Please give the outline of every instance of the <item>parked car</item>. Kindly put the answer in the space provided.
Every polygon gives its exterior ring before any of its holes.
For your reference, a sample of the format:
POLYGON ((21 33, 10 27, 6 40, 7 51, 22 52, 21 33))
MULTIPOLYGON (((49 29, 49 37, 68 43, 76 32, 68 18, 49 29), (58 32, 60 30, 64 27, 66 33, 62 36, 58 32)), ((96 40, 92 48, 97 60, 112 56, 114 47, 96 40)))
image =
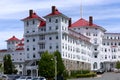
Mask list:
POLYGON ((95 72, 98 74, 102 74, 106 71, 103 69, 99 69, 95 72))
POLYGON ((30 76, 22 76, 19 78, 15 80, 32 80, 34 78, 30 76))
POLYGON ((9 80, 15 80, 21 77, 19 76, 21 75, 7 75, 9 80))
POLYGON ((115 69, 113 71, 116 73, 120 73, 120 69, 113 68, 115 69))
POLYGON ((31 80, 46 80, 46 78, 44 77, 36 77, 31 80))
POLYGON ((0 78, 4 80, 9 80, 7 75, 3 74, 1 76, 0 74, 0 78))

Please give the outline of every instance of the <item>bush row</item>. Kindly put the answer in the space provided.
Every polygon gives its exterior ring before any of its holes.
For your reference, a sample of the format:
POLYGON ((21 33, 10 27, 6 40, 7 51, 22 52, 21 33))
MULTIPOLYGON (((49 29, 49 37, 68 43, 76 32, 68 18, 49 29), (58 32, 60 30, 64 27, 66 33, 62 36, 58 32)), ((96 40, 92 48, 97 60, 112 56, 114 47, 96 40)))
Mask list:
POLYGON ((96 73, 92 72, 85 74, 77 74, 76 77, 78 78, 82 78, 91 77, 95 77, 96 75, 96 73))

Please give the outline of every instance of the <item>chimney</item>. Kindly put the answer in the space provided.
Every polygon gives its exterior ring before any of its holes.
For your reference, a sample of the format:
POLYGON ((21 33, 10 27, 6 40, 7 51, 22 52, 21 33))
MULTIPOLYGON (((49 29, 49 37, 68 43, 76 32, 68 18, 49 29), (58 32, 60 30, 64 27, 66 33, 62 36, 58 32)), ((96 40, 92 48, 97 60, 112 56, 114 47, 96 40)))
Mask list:
POLYGON ((52 6, 52 14, 55 14, 56 7, 54 6, 52 6))
POLYGON ((69 20, 68 26, 70 27, 72 22, 71 17, 69 20))
POLYGON ((29 10, 29 16, 32 17, 33 11, 34 10, 29 10))
POLYGON ((89 16, 89 24, 90 26, 93 25, 93 17, 91 16, 89 16))

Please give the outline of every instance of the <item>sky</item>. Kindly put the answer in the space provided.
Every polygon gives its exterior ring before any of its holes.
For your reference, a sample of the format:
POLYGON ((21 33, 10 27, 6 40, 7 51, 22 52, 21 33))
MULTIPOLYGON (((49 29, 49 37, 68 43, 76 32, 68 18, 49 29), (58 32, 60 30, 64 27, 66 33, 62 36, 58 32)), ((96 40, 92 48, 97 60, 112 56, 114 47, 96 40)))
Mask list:
POLYGON ((120 33, 120 0, 11 0, 1 0, 0 3, 0 49, 6 49, 7 45, 6 44, 6 40, 12 37, 13 35, 20 39, 23 38, 24 29, 23 22, 20 20, 28 16, 29 13, 28 13, 30 9, 32 9, 41 17, 45 16, 46 15, 51 12, 51 6, 56 6, 60 12, 61 12, 71 18, 72 18, 72 23, 73 23, 79 19, 81 18, 81 11, 80 13, 81 5, 81 1, 82 3, 82 18, 88 20, 89 16, 93 16, 94 22, 96 24, 103 27, 108 31, 106 32, 115 33, 120 33))

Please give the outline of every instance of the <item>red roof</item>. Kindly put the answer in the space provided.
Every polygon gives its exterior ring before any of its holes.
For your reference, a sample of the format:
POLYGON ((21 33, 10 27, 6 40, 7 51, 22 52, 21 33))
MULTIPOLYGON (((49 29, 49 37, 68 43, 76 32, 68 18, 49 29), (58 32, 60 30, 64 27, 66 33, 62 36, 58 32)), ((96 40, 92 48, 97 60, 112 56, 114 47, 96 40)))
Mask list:
POLYGON ((88 26, 93 27, 97 27, 95 28, 99 27, 95 24, 89 25, 89 21, 86 20, 82 18, 80 19, 71 25, 70 27, 82 27, 80 26, 84 27, 85 26, 86 27, 88 26))
POLYGON ((46 22, 45 21, 41 21, 39 25, 39 27, 41 27, 46 26, 46 22))
POLYGON ((19 39, 14 36, 13 37, 7 40, 8 41, 21 41, 19 39))
POLYGON ((59 9, 56 9, 54 13, 51 13, 46 16, 58 15, 62 13, 57 10, 59 9))
POLYGON ((1 50, 0 51, 1 52, 7 52, 7 50, 5 49, 1 50))
POLYGON ((72 26, 68 26, 71 28, 76 27, 87 27, 94 28, 98 28, 104 31, 107 31, 105 29, 95 24, 90 24, 90 22, 82 18, 72 24, 70 25, 72 26))
POLYGON ((24 38, 22 38, 21 41, 24 41, 24 38))
POLYGON ((32 12, 32 16, 29 16, 21 20, 25 21, 23 20, 33 19, 37 19, 41 21, 45 21, 34 12, 33 14, 32 12))
POLYGON ((19 44, 16 45, 18 46, 24 46, 24 44, 23 43, 19 43, 19 44))
POLYGON ((24 48, 18 48, 15 50, 24 50, 24 48))

